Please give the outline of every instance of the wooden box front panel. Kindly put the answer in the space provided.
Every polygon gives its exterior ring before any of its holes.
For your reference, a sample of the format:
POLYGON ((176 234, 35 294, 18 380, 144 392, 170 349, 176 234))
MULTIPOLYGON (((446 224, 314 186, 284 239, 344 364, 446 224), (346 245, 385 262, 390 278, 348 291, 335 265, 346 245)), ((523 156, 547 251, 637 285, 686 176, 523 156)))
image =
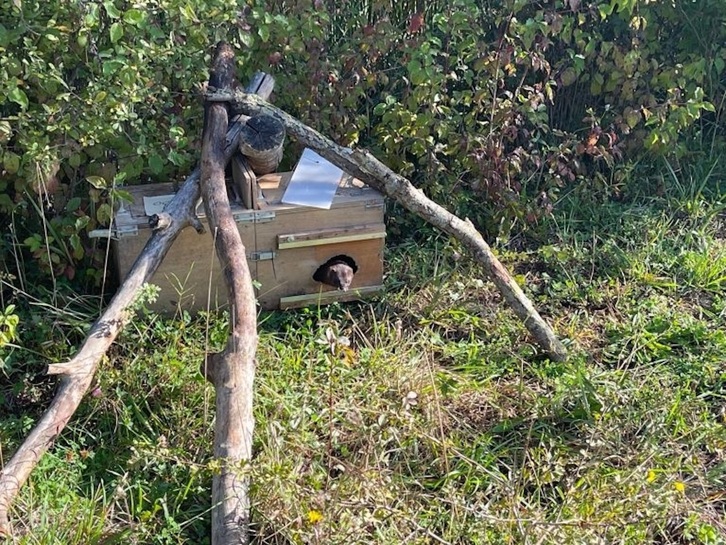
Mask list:
POLYGON ((383 278, 383 255, 384 239, 380 237, 352 242, 331 243, 322 245, 278 250, 273 260, 259 261, 257 265, 257 279, 260 284, 258 299, 263 308, 290 308, 319 303, 353 300, 380 290, 383 278), (353 259, 358 267, 350 288, 346 293, 313 280, 313 275, 319 266, 338 255, 346 255, 353 259))
POLYGON ((344 179, 329 210, 285 204, 280 201, 289 177, 285 174, 265 176, 260 179, 269 203, 263 210, 275 213, 274 221, 256 224, 256 247, 274 258, 257 262, 257 280, 260 284, 258 298, 263 308, 291 308, 312 304, 352 300, 380 291, 383 278, 383 254, 385 234, 383 196, 367 186, 354 185, 352 178, 344 179), (337 255, 346 255, 354 260, 358 268, 350 289, 347 293, 314 281, 313 276, 318 267, 337 255))

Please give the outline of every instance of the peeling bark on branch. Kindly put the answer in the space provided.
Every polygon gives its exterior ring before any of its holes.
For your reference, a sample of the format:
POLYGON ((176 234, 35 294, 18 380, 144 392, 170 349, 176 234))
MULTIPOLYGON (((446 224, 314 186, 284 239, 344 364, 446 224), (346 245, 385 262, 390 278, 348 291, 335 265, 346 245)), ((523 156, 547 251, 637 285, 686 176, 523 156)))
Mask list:
MULTIPOLYGON (((199 222, 194 213, 200 194, 199 186, 200 170, 196 169, 187 179, 165 210, 164 221, 154 232, 110 304, 92 327, 90 333, 77 353, 69 362, 49 365, 48 374, 62 375, 58 389, 48 409, 29 435, 0 472, 0 537, 10 534, 9 509, 19 491, 42 456, 60 434, 80 404, 93 379, 99 362, 118 335, 129 318, 129 309, 144 283, 149 281, 160 264, 179 233, 189 225, 198 226, 199 222)), ((237 150, 240 130, 248 118, 240 115, 226 133, 224 151, 224 162, 228 161, 237 150)), ((259 72, 247 88, 247 92, 256 93, 265 98, 270 98, 274 85, 274 78, 259 72)))
POLYGON ((233 103, 235 110, 251 116, 268 115, 277 117, 285 126, 287 133, 340 168, 397 201, 407 209, 462 242, 470 251, 494 283, 506 301, 521 320, 537 342, 553 360, 562 361, 567 358, 567 351, 549 326, 541 317, 530 301, 497 258, 481 235, 468 220, 463 220, 429 199, 407 179, 395 173, 367 151, 342 147, 278 108, 255 96, 240 91, 231 93, 215 93, 206 95, 208 100, 228 101, 233 103))
MULTIPOLYGON (((226 132, 228 119, 227 105, 223 103, 206 103, 205 108, 205 127, 202 139, 201 191, 210 228, 215 240, 215 248, 224 274, 231 314, 231 332, 225 350, 208 358, 205 371, 207 378, 214 384, 216 392, 216 406, 214 454, 221 464, 221 472, 213 477, 212 494, 212 545, 248 544, 249 509, 248 480, 244 467, 251 457, 253 427, 252 400, 257 342, 256 301, 244 245, 230 208, 225 182, 225 159, 223 138, 226 132)), ((231 87, 234 70, 234 53, 229 45, 222 43, 217 48, 209 84, 217 88, 231 87)))

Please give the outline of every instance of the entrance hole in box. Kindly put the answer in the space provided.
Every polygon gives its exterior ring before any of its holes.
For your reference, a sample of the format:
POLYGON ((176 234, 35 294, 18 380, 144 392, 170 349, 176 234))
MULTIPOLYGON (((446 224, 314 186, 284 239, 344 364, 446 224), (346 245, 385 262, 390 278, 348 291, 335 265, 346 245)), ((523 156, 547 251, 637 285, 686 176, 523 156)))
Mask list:
POLYGON ((347 291, 351 284, 353 275, 358 271, 358 266, 353 258, 344 254, 339 254, 327 260, 326 262, 319 266, 313 275, 313 280, 335 287, 343 291, 347 291), (342 264, 348 267, 347 272, 342 273, 348 277, 340 276, 335 267, 342 264))

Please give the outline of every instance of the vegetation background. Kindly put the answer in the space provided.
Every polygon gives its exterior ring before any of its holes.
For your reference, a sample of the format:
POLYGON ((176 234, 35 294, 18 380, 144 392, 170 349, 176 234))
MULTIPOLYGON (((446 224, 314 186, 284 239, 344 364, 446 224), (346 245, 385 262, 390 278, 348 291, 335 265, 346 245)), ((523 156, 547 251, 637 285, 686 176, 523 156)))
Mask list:
MULTIPOLYGON (((213 45, 222 38, 236 46, 241 82, 257 69, 271 72, 278 82, 274 103, 345 145, 364 146, 452 211, 474 221, 571 349, 571 360, 556 364, 542 357, 478 269, 472 268, 456 245, 391 204, 388 209, 387 294, 376 302, 261 315, 255 459, 252 465, 255 543, 724 543, 726 532, 726 182, 725 169, 726 5, 723 0, 369 1, 73 0, 0 0, 0 374, 0 464, 11 455, 45 407, 54 387, 44 366, 72 355, 110 290, 106 248, 87 232, 108 224, 125 185, 183 179, 197 162, 202 122, 201 93, 213 45)), ((205 347, 224 343, 226 315, 161 317, 146 312, 142 301, 137 319, 118 340, 75 419, 41 463, 16 504, 17 531, 10 543, 205 543, 209 532, 212 393, 197 371, 205 347)), ((300 151, 290 143, 288 161, 300 151)))

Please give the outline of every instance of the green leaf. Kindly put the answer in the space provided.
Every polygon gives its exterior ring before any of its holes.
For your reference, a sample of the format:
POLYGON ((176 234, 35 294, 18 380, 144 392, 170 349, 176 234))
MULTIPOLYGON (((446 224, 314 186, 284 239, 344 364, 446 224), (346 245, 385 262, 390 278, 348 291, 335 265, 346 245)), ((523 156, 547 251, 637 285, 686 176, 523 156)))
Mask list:
POLYGON ((107 181, 103 177, 99 176, 87 176, 86 179, 93 187, 97 189, 102 190, 107 188, 107 181))
POLYGON ((613 5, 611 4, 602 4, 598 6, 599 13, 602 20, 606 19, 608 16, 612 14, 613 10, 613 5))
POLYGON ((244 31, 240 30, 239 33, 240 42, 246 47, 251 48, 254 42, 254 41, 251 33, 244 31))
POLYGON ((12 128, 9 122, 2 120, 0 123, 0 143, 4 143, 9 141, 12 134, 12 128))
POLYGON ((87 227, 91 220, 90 216, 84 215, 82 216, 77 218, 75 222, 75 228, 77 232, 79 232, 87 227))
POLYGON ((112 211, 111 206, 107 203, 102 203, 97 210, 96 217, 99 223, 103 225, 108 225, 112 218, 112 211))
POLYGON ((387 106, 387 104, 382 102, 380 103, 379 103, 375 106, 373 111, 374 115, 380 116, 384 114, 386 110, 387 106))
POLYGON ((77 210, 80 206, 82 201, 80 197, 75 197, 71 199, 67 202, 66 209, 69 212, 73 212, 77 210))
POLYGON ((20 165, 20 156, 14 153, 9 151, 5 151, 3 158, 3 166, 7 173, 12 174, 16 173, 19 169, 20 165))
POLYGON ((74 168, 78 168, 81 164, 82 163, 83 157, 81 153, 74 153, 69 157, 68 162, 68 164, 72 167, 74 168))
POLYGON ((108 0, 103 3, 103 4, 106 11, 108 15, 111 19, 117 19, 121 17, 121 13, 116 7, 112 1, 108 0))
POLYGON ((150 171, 154 174, 159 174, 163 171, 164 165, 164 159, 157 154, 153 154, 148 158, 148 162, 150 171))
POLYGON ((10 196, 5 193, 0 193, 0 210, 6 212, 12 211, 15 206, 15 204, 10 197, 10 196))
POLYGON ((113 190, 113 195, 115 199, 121 200, 125 202, 132 203, 134 199, 131 193, 127 191, 120 189, 113 190))
POLYGON ((574 68, 569 67, 563 71, 561 75, 561 82, 563 87, 566 87, 575 83, 578 78, 577 73, 574 68))
POLYGON ((414 60, 408 63, 407 67, 410 77, 411 83, 415 85, 419 85, 425 83, 427 79, 427 74, 423 69, 419 61, 414 60))
POLYGON ((80 238, 78 234, 74 234, 69 237, 70 244, 73 250, 73 257, 78 260, 82 259, 84 255, 84 249, 80 238))
POLYGON ((8 95, 9 100, 18 104, 25 110, 28 108, 29 103, 28 98, 25 92, 21 88, 15 87, 8 95))
POLYGON ((195 23, 200 23, 193 8, 189 3, 185 5, 180 7, 179 9, 182 16, 188 20, 195 23))
POLYGON ((642 118, 641 113, 629 107, 626 107, 623 116, 627 124, 632 130, 635 126, 639 123, 642 118))
POLYGON ((644 144, 646 148, 650 149, 656 146, 658 143, 660 139, 657 133, 655 132, 651 132, 644 140, 644 144))
POLYGON ((144 12, 138 9, 129 9, 124 13, 123 18, 124 22, 137 26, 144 22, 145 16, 144 12))
POLYGON ((29 237, 24 240, 24 244, 32 251, 38 250, 42 245, 39 235, 34 235, 29 237))
POLYGON ((96 26, 99 18, 98 7, 97 5, 90 5, 89 9, 84 18, 84 23, 86 26, 91 28, 96 26))
POLYGON ((110 60, 103 62, 102 70, 104 75, 112 75, 125 65, 124 61, 116 60, 110 60))
POLYGON ((260 37, 263 43, 267 43, 269 40, 270 36, 270 32, 268 27, 266 26, 260 26, 258 29, 258 34, 260 37))
POLYGON ((0 47, 5 47, 9 44, 10 40, 9 33, 4 25, 0 24, 0 47))
POLYGON ((112 43, 117 43, 123 36, 124 32, 122 24, 118 22, 116 22, 111 25, 110 30, 110 37, 112 43))

